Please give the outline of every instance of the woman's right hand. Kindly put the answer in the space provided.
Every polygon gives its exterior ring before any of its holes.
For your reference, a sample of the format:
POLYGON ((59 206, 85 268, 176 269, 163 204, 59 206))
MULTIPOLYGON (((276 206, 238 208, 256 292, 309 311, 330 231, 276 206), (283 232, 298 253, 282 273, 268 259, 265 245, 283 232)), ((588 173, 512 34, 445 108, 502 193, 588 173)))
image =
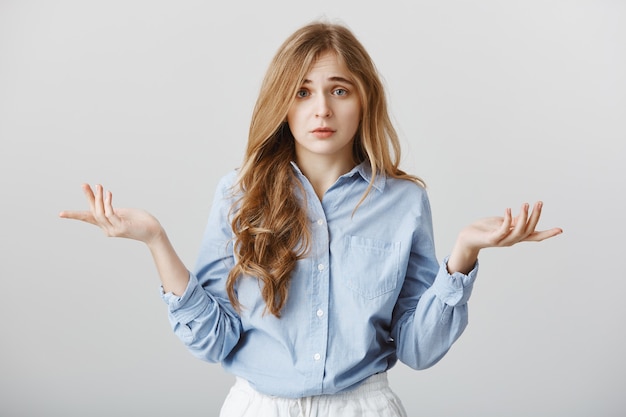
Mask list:
POLYGON ((62 218, 78 220, 92 224, 101 228, 108 237, 122 237, 141 241, 149 245, 157 238, 164 234, 163 229, 157 219, 149 213, 141 209, 123 208, 118 208, 114 209, 112 205, 112 195, 110 191, 104 192, 102 185, 96 185, 94 191, 89 184, 83 184, 82 187, 89 204, 90 210, 86 211, 63 211, 58 215, 62 218))

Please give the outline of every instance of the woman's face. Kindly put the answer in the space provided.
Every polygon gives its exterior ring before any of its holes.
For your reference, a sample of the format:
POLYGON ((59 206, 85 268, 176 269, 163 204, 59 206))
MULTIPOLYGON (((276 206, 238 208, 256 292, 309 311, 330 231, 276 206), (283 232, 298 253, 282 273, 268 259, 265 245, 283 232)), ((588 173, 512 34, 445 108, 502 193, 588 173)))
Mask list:
POLYGON ((287 121, 295 141, 296 156, 299 163, 305 159, 328 158, 330 162, 352 162, 352 144, 360 122, 361 104, 356 90, 356 86, 346 67, 339 61, 334 53, 328 52, 321 55, 306 75, 298 91, 294 102, 288 112, 287 121))

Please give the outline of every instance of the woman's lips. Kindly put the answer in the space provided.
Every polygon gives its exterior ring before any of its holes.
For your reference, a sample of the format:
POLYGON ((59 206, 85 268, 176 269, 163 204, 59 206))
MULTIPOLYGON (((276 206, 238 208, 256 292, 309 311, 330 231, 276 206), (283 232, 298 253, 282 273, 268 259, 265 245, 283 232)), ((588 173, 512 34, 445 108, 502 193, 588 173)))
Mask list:
POLYGON ((324 138, 328 138, 334 134, 336 132, 332 129, 328 128, 318 128, 314 130, 313 129, 312 133, 315 137, 323 139, 324 138))

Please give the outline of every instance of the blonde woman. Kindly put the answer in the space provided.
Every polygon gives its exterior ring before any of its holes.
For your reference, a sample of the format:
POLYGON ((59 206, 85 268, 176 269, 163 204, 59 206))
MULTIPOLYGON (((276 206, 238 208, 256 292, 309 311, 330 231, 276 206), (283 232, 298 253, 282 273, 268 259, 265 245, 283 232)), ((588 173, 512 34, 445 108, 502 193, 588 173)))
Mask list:
POLYGON ((162 293, 174 331, 193 354, 206 361, 219 362, 237 378, 223 406, 221 416, 406 416, 402 403, 387 385, 386 372, 399 360, 416 370, 430 367, 444 356, 467 325, 467 304, 477 272, 477 259, 480 249, 548 239, 562 232, 559 228, 537 231, 542 205, 536 202, 532 210, 525 203, 515 218, 508 208, 502 217, 484 218, 461 230, 449 256, 440 262, 436 259, 429 201, 421 179, 399 170, 400 148, 397 135, 390 121, 383 87, 369 54, 351 32, 339 24, 313 23, 298 30, 281 45, 267 72, 252 116, 246 153, 241 168, 226 175, 219 183, 195 269, 188 270, 178 257, 159 222, 145 210, 113 208, 112 195, 100 186, 83 186, 91 210, 61 213, 61 217, 86 221, 103 229, 109 235, 144 241, 153 255, 162 283, 162 293))

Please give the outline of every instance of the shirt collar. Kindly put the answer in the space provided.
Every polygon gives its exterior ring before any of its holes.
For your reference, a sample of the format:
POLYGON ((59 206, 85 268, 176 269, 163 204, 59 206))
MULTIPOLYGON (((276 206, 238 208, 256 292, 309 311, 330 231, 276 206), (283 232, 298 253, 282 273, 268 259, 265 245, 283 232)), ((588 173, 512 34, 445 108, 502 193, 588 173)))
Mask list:
MULTIPOLYGON (((372 182, 372 171, 370 163, 367 161, 363 161, 347 173, 339 177, 353 177, 358 173, 362 179, 369 183, 372 182)), ((372 184, 373 188, 374 188, 380 192, 382 192, 385 186, 386 181, 386 177, 383 172, 379 172, 374 180, 372 184)), ((291 161, 292 166, 298 174, 304 176, 304 175, 300 169, 297 165, 295 161, 291 161)))
POLYGON ((372 182, 372 169, 369 161, 364 161, 356 166, 352 171, 356 170, 365 181, 372 184, 372 186, 380 192, 383 192, 386 182, 386 177, 384 173, 379 171, 376 176, 372 182))

